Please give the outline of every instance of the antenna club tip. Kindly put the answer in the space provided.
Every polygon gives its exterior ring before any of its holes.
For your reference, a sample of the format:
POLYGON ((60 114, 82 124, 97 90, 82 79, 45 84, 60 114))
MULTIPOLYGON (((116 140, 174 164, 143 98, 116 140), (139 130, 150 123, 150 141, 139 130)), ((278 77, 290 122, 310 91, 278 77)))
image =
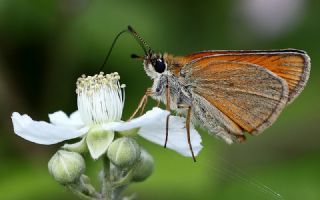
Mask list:
POLYGON ((128 25, 128 30, 131 32, 135 32, 131 25, 128 25))

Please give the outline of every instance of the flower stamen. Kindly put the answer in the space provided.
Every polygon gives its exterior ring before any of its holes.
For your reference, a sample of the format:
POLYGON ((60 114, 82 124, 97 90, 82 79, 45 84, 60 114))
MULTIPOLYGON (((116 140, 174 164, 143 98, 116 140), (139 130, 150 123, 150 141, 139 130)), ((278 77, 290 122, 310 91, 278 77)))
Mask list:
POLYGON ((96 124, 101 124, 107 122, 111 122, 118 121, 121 119, 125 96, 124 91, 125 85, 120 85, 119 81, 120 77, 117 72, 109 74, 105 74, 101 71, 99 75, 89 76, 82 75, 77 81, 77 90, 76 88, 78 107, 82 119, 87 125, 96 124))

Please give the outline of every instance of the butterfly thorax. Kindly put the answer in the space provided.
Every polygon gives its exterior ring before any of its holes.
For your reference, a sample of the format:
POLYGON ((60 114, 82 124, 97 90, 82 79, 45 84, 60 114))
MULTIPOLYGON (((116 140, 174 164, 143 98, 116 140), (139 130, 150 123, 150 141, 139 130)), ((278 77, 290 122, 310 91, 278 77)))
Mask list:
POLYGON ((169 89, 170 101, 170 108, 173 110, 177 110, 177 105, 181 103, 186 103, 186 96, 188 96, 188 91, 184 88, 184 84, 180 81, 183 81, 179 75, 180 71, 183 66, 183 63, 180 57, 175 57, 169 54, 166 53, 162 54, 153 54, 145 57, 144 62, 144 68, 148 76, 153 80, 152 93, 152 97, 156 100, 158 100, 165 104, 167 103, 166 96, 166 91, 167 85, 169 89), (162 71, 162 65, 163 63, 166 68, 162 71))

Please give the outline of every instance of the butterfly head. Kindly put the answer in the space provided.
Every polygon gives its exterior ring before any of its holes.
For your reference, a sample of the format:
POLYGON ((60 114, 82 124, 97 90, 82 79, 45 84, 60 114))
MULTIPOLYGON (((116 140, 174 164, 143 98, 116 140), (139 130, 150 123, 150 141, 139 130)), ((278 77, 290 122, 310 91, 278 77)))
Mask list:
POLYGON ((144 66, 144 68, 148 76, 153 79, 158 77, 158 76, 166 71, 167 67, 163 54, 156 54, 150 47, 140 36, 131 26, 128 26, 128 31, 133 35, 140 45, 144 51, 145 55, 143 56, 138 56, 134 54, 131 55, 132 58, 135 58, 143 60, 144 66))
POLYGON ((153 79, 156 78, 166 71, 167 67, 167 64, 163 56, 163 54, 159 54, 151 53, 144 56, 144 58, 143 65, 144 63, 144 68, 148 76, 153 79))

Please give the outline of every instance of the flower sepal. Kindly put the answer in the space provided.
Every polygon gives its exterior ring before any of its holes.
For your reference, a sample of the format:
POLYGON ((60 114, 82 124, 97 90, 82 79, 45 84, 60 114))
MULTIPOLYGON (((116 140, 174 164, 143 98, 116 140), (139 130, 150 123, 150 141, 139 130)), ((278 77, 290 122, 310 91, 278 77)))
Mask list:
POLYGON ((138 132, 140 128, 138 127, 136 128, 135 128, 127 130, 116 132, 123 136, 132 137, 138 135, 138 132))
POLYGON ((106 152, 109 146, 112 142, 114 138, 114 131, 112 131, 106 130, 97 125, 98 126, 93 126, 88 132, 86 136, 86 140, 87 146, 89 150, 90 154, 93 159, 97 159, 106 152))
POLYGON ((84 137, 79 141, 75 143, 69 144, 65 143, 61 148, 68 151, 76 152, 81 154, 84 153, 88 152, 88 149, 86 141, 86 137, 84 137))

